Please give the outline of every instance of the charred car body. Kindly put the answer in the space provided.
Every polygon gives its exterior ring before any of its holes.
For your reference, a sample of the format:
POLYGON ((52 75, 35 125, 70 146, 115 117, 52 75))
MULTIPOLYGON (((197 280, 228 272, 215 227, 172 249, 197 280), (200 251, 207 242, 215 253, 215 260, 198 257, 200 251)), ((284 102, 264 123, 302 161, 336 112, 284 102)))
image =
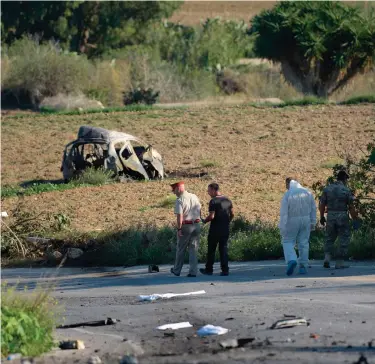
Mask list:
POLYGON ((79 129, 77 139, 65 146, 61 168, 64 180, 67 181, 83 172, 87 168, 103 168, 107 170, 113 171, 115 175, 124 176, 136 179, 163 179, 165 175, 163 161, 161 155, 150 145, 136 137, 126 133, 108 130, 103 128, 87 126, 81 126, 79 129))

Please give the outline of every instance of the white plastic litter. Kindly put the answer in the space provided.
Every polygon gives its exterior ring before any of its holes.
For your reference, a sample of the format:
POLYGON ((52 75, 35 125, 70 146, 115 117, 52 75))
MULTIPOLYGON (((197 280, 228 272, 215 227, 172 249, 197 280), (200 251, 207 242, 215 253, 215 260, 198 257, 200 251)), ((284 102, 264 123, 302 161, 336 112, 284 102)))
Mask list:
POLYGON ((167 299, 178 296, 183 296, 196 295, 203 294, 207 293, 203 290, 199 291, 185 293, 177 294, 172 293, 162 294, 142 295, 139 296, 139 300, 142 301, 154 301, 158 299, 167 299))
POLYGON ((175 323, 162 325, 156 328, 159 330, 165 330, 170 329, 174 330, 184 328, 192 327, 192 325, 188 322, 182 322, 178 323, 175 323))
POLYGON ((222 335, 228 333, 229 330, 225 328, 218 326, 214 326, 209 324, 202 327, 197 331, 198 336, 218 335, 222 335))
POLYGON ((1 217, 8 217, 9 216, 7 212, 6 211, 2 211, 1 213, 1 217))

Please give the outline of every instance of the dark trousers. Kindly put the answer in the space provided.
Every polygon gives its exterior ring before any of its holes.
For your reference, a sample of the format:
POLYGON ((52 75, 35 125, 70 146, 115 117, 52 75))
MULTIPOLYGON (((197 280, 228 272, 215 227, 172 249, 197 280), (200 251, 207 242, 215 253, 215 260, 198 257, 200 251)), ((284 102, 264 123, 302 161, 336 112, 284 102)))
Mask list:
POLYGON ((208 237, 208 247, 206 269, 207 272, 213 272, 213 267, 215 259, 215 254, 217 245, 219 244, 219 248, 221 268, 222 272, 226 273, 229 271, 228 262, 228 245, 229 231, 210 231, 208 237))

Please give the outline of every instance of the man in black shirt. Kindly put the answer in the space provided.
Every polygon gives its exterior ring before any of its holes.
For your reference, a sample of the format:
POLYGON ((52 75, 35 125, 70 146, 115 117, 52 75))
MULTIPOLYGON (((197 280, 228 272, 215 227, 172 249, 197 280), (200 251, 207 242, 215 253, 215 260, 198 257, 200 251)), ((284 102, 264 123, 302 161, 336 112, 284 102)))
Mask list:
POLYGON ((217 244, 219 244, 219 249, 221 265, 221 276, 226 276, 229 274, 228 261, 228 246, 227 244, 229 236, 229 225, 234 216, 232 202, 226 197, 219 192, 219 185, 216 183, 211 183, 208 187, 208 193, 212 198, 209 204, 209 215, 201 222, 206 223, 211 221, 208 238, 208 247, 206 269, 200 269, 201 274, 212 275, 213 271, 213 265, 214 263, 217 244))

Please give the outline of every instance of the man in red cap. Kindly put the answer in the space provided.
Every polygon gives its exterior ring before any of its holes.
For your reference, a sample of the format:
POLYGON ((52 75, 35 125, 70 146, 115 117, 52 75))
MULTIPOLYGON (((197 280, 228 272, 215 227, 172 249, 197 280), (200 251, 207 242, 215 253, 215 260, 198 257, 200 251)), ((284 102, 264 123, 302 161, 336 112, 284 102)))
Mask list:
POLYGON ((197 255, 200 237, 201 226, 200 228, 201 205, 198 197, 194 194, 185 191, 185 186, 183 181, 171 184, 172 191, 177 197, 174 212, 176 216, 177 224, 177 236, 176 259, 174 267, 170 270, 172 274, 179 276, 183 265, 186 249, 189 248, 189 263, 190 267, 188 277, 196 277, 198 268, 198 262, 197 255))

